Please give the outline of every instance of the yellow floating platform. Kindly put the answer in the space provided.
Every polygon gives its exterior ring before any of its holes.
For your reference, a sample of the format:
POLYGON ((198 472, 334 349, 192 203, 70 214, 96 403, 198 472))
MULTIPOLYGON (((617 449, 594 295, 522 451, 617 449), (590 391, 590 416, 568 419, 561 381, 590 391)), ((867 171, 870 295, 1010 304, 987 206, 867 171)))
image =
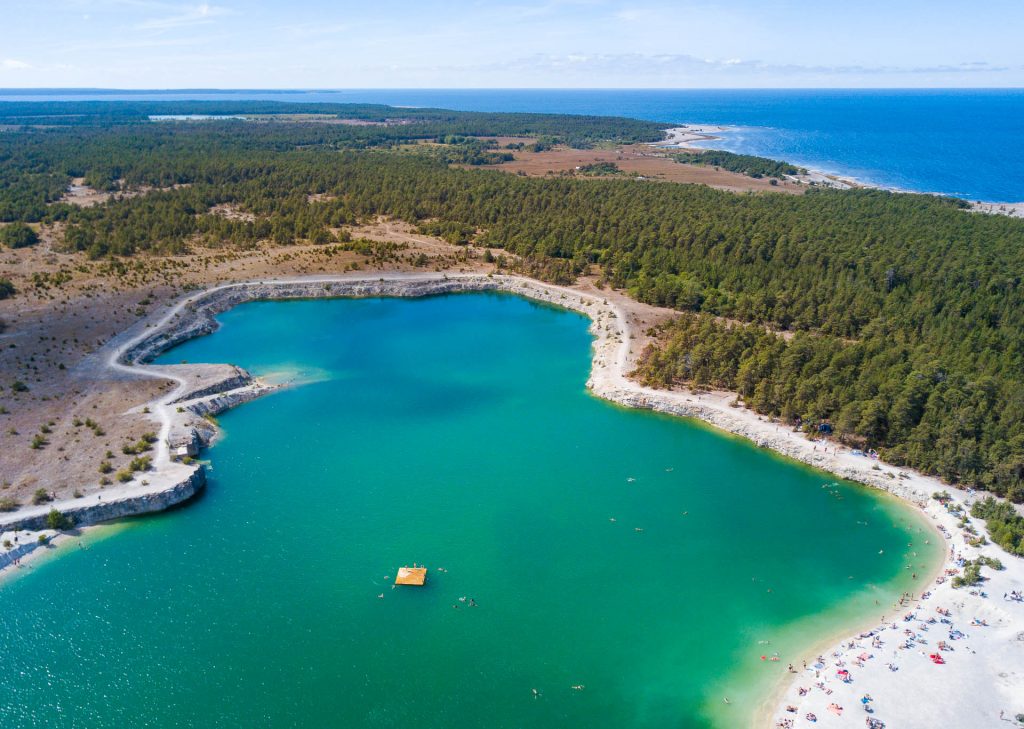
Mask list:
POLYGON ((425 582, 427 572, 427 568, 423 567, 401 567, 398 571, 395 582, 398 585, 405 585, 422 586, 425 582))

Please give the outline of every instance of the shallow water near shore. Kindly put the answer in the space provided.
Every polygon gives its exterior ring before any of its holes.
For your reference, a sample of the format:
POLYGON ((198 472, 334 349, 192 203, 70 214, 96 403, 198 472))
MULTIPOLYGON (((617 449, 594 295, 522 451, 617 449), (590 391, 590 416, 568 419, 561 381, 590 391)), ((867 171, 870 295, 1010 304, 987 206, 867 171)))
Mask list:
POLYGON ((904 590, 917 591, 942 554, 923 517, 892 499, 833 478, 686 420, 616 407, 586 393, 591 341, 585 317, 506 294, 463 294, 420 299, 325 300, 247 303, 221 315, 222 329, 169 351, 160 361, 232 362, 259 374, 289 372, 304 383, 240 407, 220 418, 226 437, 207 453, 213 468, 207 493, 183 509, 129 522, 118 534, 44 563, 0 590, 0 726, 642 727, 734 727, 744 725, 785 668, 826 633, 880 613, 904 590), (430 567, 427 586, 391 589, 396 569, 415 562, 430 567))

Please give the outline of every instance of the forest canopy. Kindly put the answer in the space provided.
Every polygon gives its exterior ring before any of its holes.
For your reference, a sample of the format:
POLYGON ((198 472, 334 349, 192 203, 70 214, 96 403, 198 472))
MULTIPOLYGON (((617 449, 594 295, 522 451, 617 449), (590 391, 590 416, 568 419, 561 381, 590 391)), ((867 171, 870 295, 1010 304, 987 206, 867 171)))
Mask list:
MULTIPOLYGON (((532 178, 461 166, 503 151, 470 137, 542 133, 564 140, 634 139, 658 131, 646 122, 540 115, 467 115, 455 112, 375 126, 282 120, 270 123, 235 120, 157 123, 129 118, 153 107, 133 104, 121 122, 21 128, 0 133, 0 221, 61 223, 65 247, 96 257, 183 253, 193 244, 244 247, 263 242, 329 241, 344 227, 380 214, 402 219, 458 244, 473 242, 517 254, 522 271, 564 283, 589 269, 641 301, 677 309, 684 314, 663 332, 665 345, 648 353, 640 367, 642 377, 657 384, 685 383, 736 390, 753 409, 811 430, 826 421, 840 439, 880 451, 887 460, 1022 501, 1024 493, 1024 220, 967 213, 955 199, 871 190, 811 189, 805 195, 737 194, 705 187, 622 178, 532 178), (79 177, 98 190, 146 190, 87 209, 59 202, 70 179, 79 177), (244 220, 211 213, 220 204, 246 212, 244 220)), ((384 108, 336 112, 373 118, 409 111, 384 108)), ((23 106, 2 113, 41 116, 61 108, 28 109, 23 106)), ((236 107, 218 102, 206 112, 228 113, 236 107)))

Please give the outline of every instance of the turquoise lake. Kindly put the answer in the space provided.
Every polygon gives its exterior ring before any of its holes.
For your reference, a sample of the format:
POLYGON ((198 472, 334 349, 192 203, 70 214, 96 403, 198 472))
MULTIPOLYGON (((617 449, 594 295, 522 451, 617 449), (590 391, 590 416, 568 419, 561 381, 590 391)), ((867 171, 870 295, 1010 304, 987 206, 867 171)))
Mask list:
POLYGON ((161 362, 229 362, 298 384, 223 415, 224 438, 205 454, 212 467, 207 492, 185 507, 94 532, 24 575, 0 585, 0 727, 17 727, 743 727, 786 669, 816 643, 885 612, 902 591, 919 589, 910 572, 930 571, 941 556, 922 517, 890 498, 830 477, 693 422, 614 406, 587 393, 591 340, 584 317, 507 294, 465 294, 430 298, 255 302, 223 313, 221 330, 168 351, 161 362), (391 589, 397 567, 417 563, 430 567, 426 586, 391 589))

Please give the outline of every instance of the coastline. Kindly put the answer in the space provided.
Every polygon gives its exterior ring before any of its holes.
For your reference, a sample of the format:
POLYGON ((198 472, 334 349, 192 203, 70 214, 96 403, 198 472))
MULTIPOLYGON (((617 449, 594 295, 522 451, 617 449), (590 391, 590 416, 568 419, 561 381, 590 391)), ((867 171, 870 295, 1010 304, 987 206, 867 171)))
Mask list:
MULTIPOLYGON (((730 151, 713 145, 715 141, 723 139, 718 135, 740 128, 734 125, 714 124, 684 124, 665 129, 666 139, 650 144, 654 147, 664 149, 677 149, 685 151, 730 151)), ((806 166, 807 174, 787 175, 786 179, 802 184, 823 186, 839 189, 870 188, 896 193, 932 195, 942 197, 953 197, 946 193, 903 189, 806 166)), ((957 198, 967 203, 969 212, 1024 218, 1024 201, 988 201, 957 198)))
MULTIPOLYGON (((651 144, 655 147, 697 152, 714 150, 729 151, 713 146, 704 146, 705 141, 709 143, 722 139, 719 134, 739 128, 729 125, 705 125, 686 124, 664 130, 667 139, 651 144)), ((806 174, 786 175, 785 178, 793 182, 809 185, 821 185, 838 189, 849 189, 861 187, 876 187, 880 189, 887 189, 838 174, 807 168, 806 174)))
MULTIPOLYGON (((841 446, 818 444, 735 403, 735 395, 726 392, 694 393, 687 390, 664 391, 642 386, 627 378, 637 354, 631 346, 634 336, 624 312, 609 296, 508 275, 412 273, 371 277, 347 276, 308 277, 227 284, 184 296, 158 316, 135 326, 103 351, 103 365, 137 377, 169 379, 177 384, 172 391, 149 403, 152 418, 161 425, 151 471, 146 472, 144 484, 107 489, 104 506, 79 499, 56 502, 0 517, 0 528, 8 532, 12 525, 38 526, 52 507, 76 516, 81 526, 167 508, 190 498, 206 483, 202 466, 177 463, 172 447, 197 449, 212 442, 218 431, 205 417, 277 389, 258 381, 242 370, 226 365, 153 365, 146 362, 178 343, 216 330, 214 315, 248 301, 271 299, 401 296, 414 297, 473 291, 503 291, 586 314, 594 338, 588 387, 595 395, 628 407, 649 409, 702 421, 808 465, 887 492, 911 504, 951 535, 948 540, 969 556, 1000 553, 996 547, 967 547, 954 516, 939 510, 930 493, 945 490, 962 502, 969 495, 915 472, 858 456, 841 446)), ((782 676, 772 695, 752 711, 754 725, 767 726, 779 713, 802 675, 782 676)), ((1024 561, 1003 555, 1007 571, 994 574, 991 584, 1007 585, 1006 590, 1024 588, 1024 561)), ((858 671, 858 691, 877 678, 882 684, 869 692, 884 697, 890 677, 881 661, 858 671)), ((932 604, 961 600, 959 611, 979 609, 965 592, 952 593, 950 580, 933 587, 932 604)), ((1007 697, 1024 684, 1024 652, 1010 663, 1018 678, 1007 686, 1007 697)), ((1024 605, 1016 613, 1003 616, 1005 631, 1024 633, 1024 605)), ((920 581, 923 586, 956 566, 948 549, 936 575, 920 581)), ((814 643, 818 646, 836 646, 837 636, 852 634, 847 627, 814 643)), ((819 707, 816 711, 823 726, 842 726, 840 717, 823 717, 819 707)), ((50 551, 35 549, 22 556, 27 559, 50 551)), ((1002 709, 1024 711, 1024 706, 1011 706, 1008 697, 1002 709)), ((807 703, 821 698, 812 693, 802 699, 807 703)), ((939 681, 947 697, 952 688, 939 681)), ((978 714, 960 717, 970 723, 978 714)), ((878 625, 878 621, 863 621, 863 625, 878 625)), ((806 713, 801 702, 798 717, 806 713)))

